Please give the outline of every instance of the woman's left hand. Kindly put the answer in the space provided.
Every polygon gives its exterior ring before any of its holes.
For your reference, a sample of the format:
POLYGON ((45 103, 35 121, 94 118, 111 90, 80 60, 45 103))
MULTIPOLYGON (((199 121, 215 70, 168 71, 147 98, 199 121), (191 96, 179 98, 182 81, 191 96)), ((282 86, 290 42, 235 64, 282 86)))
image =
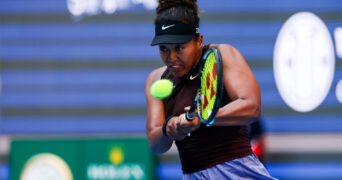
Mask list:
MULTIPOLYGON (((201 124, 201 123, 198 117, 196 116, 193 117, 193 120, 190 121, 186 120, 185 116, 186 114, 184 113, 179 116, 183 117, 181 123, 180 121, 180 126, 187 129, 190 129, 191 132, 199 128, 201 124)), ((185 111, 189 111, 190 109, 190 107, 185 107, 185 111)))

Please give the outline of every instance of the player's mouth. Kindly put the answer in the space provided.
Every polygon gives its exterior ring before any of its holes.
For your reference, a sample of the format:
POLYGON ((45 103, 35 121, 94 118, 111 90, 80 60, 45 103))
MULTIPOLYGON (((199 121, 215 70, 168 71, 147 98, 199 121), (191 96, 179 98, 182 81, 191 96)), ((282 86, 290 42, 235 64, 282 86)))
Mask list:
POLYGON ((168 67, 173 71, 179 71, 184 69, 185 68, 181 65, 169 65, 168 67))

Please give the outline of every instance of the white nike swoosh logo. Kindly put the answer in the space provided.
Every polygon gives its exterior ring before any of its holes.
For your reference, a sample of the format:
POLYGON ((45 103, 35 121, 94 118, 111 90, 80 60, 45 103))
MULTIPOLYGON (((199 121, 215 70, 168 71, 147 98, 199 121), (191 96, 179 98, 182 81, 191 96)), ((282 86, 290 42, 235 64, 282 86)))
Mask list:
POLYGON ((190 75, 190 80, 194 80, 196 78, 198 78, 196 77, 200 74, 198 72, 198 74, 194 76, 190 75))
POLYGON ((165 30, 171 27, 175 26, 175 24, 171 24, 173 25, 165 26, 163 24, 162 29, 163 30, 165 30))

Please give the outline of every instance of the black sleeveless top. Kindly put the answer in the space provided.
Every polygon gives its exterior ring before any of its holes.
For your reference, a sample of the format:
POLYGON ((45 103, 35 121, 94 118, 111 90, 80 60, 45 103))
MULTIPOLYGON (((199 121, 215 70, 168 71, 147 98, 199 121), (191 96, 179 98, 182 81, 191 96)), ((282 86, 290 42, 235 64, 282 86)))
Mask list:
MULTIPOLYGON (((186 137, 184 140, 175 142, 179 152, 183 173, 186 174, 196 172, 234 159, 239 158, 252 154, 248 133, 248 129, 247 126, 211 126, 207 127, 203 123, 198 129, 192 132, 190 137, 186 137)), ((175 87, 171 95, 167 98, 163 100, 166 114, 166 118, 172 116, 177 116, 185 112, 183 107, 190 106, 193 100, 197 78, 193 80, 190 80, 190 75, 195 76, 198 72, 199 67, 196 67, 192 72, 180 78, 174 76, 167 68, 160 78, 170 79, 174 83, 175 87)), ((231 101, 227 93, 223 93, 221 107, 231 102, 231 101)), ((204 46, 202 56, 207 51, 209 46, 204 46)))

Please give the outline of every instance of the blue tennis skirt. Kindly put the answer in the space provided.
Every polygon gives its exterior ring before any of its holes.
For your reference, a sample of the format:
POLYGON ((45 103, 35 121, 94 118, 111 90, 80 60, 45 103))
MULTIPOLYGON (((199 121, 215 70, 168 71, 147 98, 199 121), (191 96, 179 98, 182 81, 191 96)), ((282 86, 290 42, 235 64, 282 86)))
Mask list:
POLYGON ((267 170, 265 168, 256 155, 253 154, 242 158, 235 159, 209 168, 204 170, 189 174, 183 174, 183 180, 241 180, 239 179, 246 180, 276 180, 276 178, 271 177, 267 170))

